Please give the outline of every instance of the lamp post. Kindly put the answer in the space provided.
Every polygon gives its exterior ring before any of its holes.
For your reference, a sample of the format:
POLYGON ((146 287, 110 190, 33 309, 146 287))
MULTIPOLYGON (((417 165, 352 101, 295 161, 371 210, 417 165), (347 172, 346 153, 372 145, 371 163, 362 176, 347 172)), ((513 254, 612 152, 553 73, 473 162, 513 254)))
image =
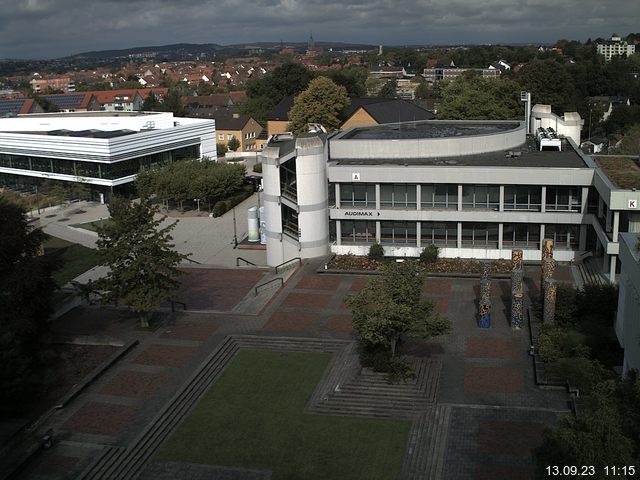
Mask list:
POLYGON ((233 219, 234 236, 233 239, 233 248, 236 249, 238 245, 237 235, 236 218, 235 211, 235 207, 232 207, 233 219))

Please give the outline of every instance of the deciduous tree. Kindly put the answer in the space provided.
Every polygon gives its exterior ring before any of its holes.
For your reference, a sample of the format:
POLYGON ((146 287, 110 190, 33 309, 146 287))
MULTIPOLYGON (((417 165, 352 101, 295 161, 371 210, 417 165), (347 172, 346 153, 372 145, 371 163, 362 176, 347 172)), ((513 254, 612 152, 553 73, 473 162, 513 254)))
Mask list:
POLYGON ((298 95, 295 99, 294 104, 289 113, 289 130, 298 134, 306 131, 307 123, 320 123, 329 131, 333 131, 339 127, 341 122, 340 116, 345 107, 349 104, 349 99, 345 88, 337 85, 327 77, 320 77, 311 81, 307 89, 298 95))
POLYGON ((146 327, 151 312, 159 307, 162 302, 169 299, 172 291, 179 285, 177 278, 181 273, 177 268, 181 261, 189 257, 173 250, 171 232, 175 226, 175 222, 165 227, 160 227, 166 217, 158 219, 154 218, 157 208, 153 207, 148 199, 143 199, 138 203, 131 203, 122 197, 116 197, 109 206, 111 221, 99 227, 97 245, 102 264, 110 268, 107 276, 91 283, 89 288, 98 293, 103 303, 108 303, 121 301, 140 316, 141 326, 146 327))

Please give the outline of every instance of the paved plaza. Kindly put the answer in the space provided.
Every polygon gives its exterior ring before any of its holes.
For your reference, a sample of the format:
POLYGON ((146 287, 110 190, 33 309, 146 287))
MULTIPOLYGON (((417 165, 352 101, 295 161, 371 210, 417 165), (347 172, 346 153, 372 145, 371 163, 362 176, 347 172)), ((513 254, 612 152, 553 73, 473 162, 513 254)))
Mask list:
MULTIPOLYGON (((56 335, 118 339, 124 342, 136 339, 141 342, 110 368, 80 396, 50 417, 44 427, 56 431, 56 446, 37 456, 22 478, 56 480, 77 478, 84 470, 86 478, 109 478, 95 476, 90 466, 108 452, 115 458, 127 459, 144 478, 233 478, 269 478, 268 472, 253 472, 184 465, 184 476, 176 476, 180 466, 154 461, 150 455, 136 453, 142 437, 153 436, 158 444, 144 443, 151 454, 167 436, 150 435, 150 424, 161 424, 167 414, 204 369, 227 364, 238 348, 253 348, 311 350, 317 348, 353 359, 351 315, 344 302, 345 296, 361 289, 367 281, 367 276, 317 274, 321 261, 304 262, 255 314, 237 314, 237 306, 254 295, 253 286, 264 280, 265 269, 193 269, 197 273, 186 282, 180 295, 197 311, 163 312, 158 329, 144 330, 137 329, 136 318, 121 310, 81 307, 54 322, 56 335)), ((493 320, 491 329, 478 329, 475 316, 479 279, 438 277, 425 280, 424 291, 435 303, 438 311, 453 322, 452 334, 424 341, 408 340, 402 347, 423 365, 417 385, 398 388, 412 403, 408 406, 389 404, 387 415, 415 419, 408 447, 402 479, 463 479, 532 478, 533 464, 530 450, 540 444, 543 430, 568 409, 564 392, 535 387, 527 328, 515 332, 508 326, 506 302, 510 281, 497 279, 492 282, 493 320)), ((370 411, 348 397, 347 384, 357 389, 358 379, 348 381, 343 367, 327 375, 346 387, 341 396, 325 395, 329 402, 312 401, 307 410, 316 414, 385 415, 384 392, 369 397, 370 411)), ((186 405, 183 411, 164 430, 171 431, 190 410, 186 405)), ((198 381, 198 388, 205 392, 209 384, 198 381)), ((535 290, 537 282, 529 281, 529 286, 535 290)), ((527 272, 534 279, 538 270, 527 272)))

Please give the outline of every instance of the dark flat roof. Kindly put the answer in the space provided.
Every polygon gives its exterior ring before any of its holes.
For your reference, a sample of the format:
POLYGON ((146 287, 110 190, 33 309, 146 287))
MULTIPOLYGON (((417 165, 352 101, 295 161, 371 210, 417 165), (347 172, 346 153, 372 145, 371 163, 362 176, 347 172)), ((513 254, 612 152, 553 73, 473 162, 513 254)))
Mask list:
POLYGON ((563 151, 538 151, 535 146, 535 140, 531 137, 527 137, 527 143, 518 148, 511 150, 511 152, 521 152, 519 156, 511 156, 508 151, 502 151, 470 155, 435 158, 416 158, 412 159, 394 158, 358 158, 354 159, 344 158, 330 158, 331 163, 338 165, 400 165, 415 166, 419 165, 432 166, 472 166, 534 168, 589 168, 579 154, 566 141, 562 142, 563 151))
POLYGON ((519 127, 519 122, 501 122, 480 124, 476 123, 453 122, 451 123, 439 121, 433 122, 409 122, 394 124, 390 124, 367 127, 357 127, 339 138, 342 139, 364 139, 368 140, 399 139, 413 139, 446 138, 476 135, 485 135, 512 130, 519 127))

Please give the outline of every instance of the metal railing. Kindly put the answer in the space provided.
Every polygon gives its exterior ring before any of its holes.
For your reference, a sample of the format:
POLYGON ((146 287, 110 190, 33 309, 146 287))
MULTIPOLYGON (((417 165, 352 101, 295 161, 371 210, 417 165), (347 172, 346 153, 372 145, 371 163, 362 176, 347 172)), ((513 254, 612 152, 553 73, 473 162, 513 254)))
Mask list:
POLYGON ((246 262, 245 263, 245 264, 254 266, 258 266, 256 264, 252 262, 241 257, 237 257, 236 260, 236 266, 239 267, 240 265, 240 261, 246 262))
POLYGON ((296 257, 294 258, 289 260, 275 267, 275 273, 277 274, 284 270, 291 267, 294 264, 292 263, 297 261, 300 266, 301 264, 301 259, 300 257, 296 257))
POLYGON ((255 295, 257 296, 258 294, 260 289, 264 289, 264 287, 270 286, 275 282, 280 282, 280 284, 278 288, 282 287, 284 285, 284 281, 280 276, 269 281, 259 285, 254 288, 255 295))

